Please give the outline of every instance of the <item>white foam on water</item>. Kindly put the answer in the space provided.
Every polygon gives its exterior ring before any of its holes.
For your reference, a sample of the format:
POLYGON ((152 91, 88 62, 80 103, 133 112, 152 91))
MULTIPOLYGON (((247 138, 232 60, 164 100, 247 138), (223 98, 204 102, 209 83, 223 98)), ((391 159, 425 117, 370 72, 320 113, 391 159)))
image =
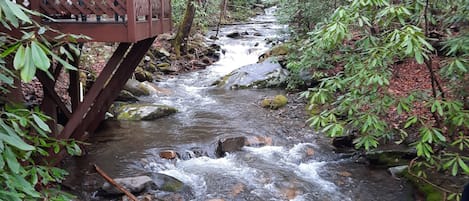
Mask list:
POLYGON ((320 168, 321 168, 328 163, 327 162, 323 162, 311 161, 313 162, 303 163, 299 164, 297 170, 295 170, 295 174, 307 180, 308 181, 313 182, 320 185, 322 189, 327 191, 330 192, 334 192, 337 190, 337 186, 333 183, 329 181, 322 179, 318 173, 320 168))
MULTIPOLYGON (((315 147, 315 145, 310 143, 301 143, 294 145, 291 149, 287 150, 285 147, 275 146, 268 146, 257 148, 250 147, 246 147, 245 150, 257 155, 263 159, 269 161, 276 161, 275 164, 284 168, 289 169, 293 172, 299 177, 312 184, 321 188, 321 190, 325 191, 331 194, 342 198, 342 194, 338 191, 338 187, 333 183, 322 178, 319 174, 322 167, 328 164, 328 162, 311 160, 305 161, 303 162, 307 156, 306 149, 310 147, 315 147)), ((267 188, 274 193, 278 193, 277 189, 272 185, 266 185, 265 188, 267 188)), ((302 200, 300 196, 297 200, 302 200)))

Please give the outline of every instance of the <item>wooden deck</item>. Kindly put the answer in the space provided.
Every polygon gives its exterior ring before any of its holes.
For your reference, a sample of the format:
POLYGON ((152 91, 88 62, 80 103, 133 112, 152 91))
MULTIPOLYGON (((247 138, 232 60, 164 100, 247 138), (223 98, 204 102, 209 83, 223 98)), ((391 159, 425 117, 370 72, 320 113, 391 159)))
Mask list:
MULTIPOLYGON (((90 36, 91 40, 78 42, 111 42, 120 43, 93 84, 81 100, 80 95, 80 81, 78 71, 69 71, 69 81, 68 94, 71 99, 71 105, 69 106, 61 100, 55 88, 57 78, 64 67, 59 64, 52 66, 49 70, 55 79, 49 78, 44 72, 38 71, 36 76, 43 85, 44 97, 40 107, 48 116, 52 117, 52 121, 48 122, 52 130, 52 135, 59 139, 70 139, 84 140, 89 136, 86 134, 92 134, 104 118, 105 113, 123 88, 127 80, 132 76, 133 72, 153 43, 157 35, 172 31, 171 12, 171 0, 17 0, 15 1, 43 14, 41 17, 37 16, 34 20, 42 25, 48 26, 62 33, 66 33, 90 36), (64 130, 56 131, 58 122, 63 122, 64 130), (59 112, 64 117, 58 121, 59 112)), ((46 159, 44 163, 56 164, 62 159, 64 153, 56 155, 51 150, 51 157, 46 159)), ((68 61, 80 69, 80 58, 77 54, 74 59, 68 61)), ((19 30, 12 30, 9 34, 13 36, 20 36, 19 30)), ((52 37, 58 34, 54 32, 45 33, 52 37)), ((21 94, 21 86, 14 89, 20 92, 15 94, 21 94)), ((13 63, 9 64, 12 68, 13 63)))
POLYGON ((39 17, 35 19, 42 24, 58 30, 63 33, 78 34, 82 34, 91 37, 92 41, 109 42, 134 42, 153 37, 172 30, 171 15, 171 0, 31 0, 22 2, 29 7, 49 17, 39 17))

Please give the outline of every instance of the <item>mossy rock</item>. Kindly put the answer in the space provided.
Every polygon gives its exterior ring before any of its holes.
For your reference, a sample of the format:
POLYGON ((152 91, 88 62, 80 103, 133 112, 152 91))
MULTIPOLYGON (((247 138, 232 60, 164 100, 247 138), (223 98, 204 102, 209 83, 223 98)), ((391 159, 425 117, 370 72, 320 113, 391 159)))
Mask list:
POLYGON ((281 45, 277 45, 273 47, 270 51, 271 52, 271 56, 275 56, 286 55, 290 52, 289 51, 287 44, 279 44, 281 45))
POLYGON ((141 82, 147 81, 152 82, 153 80, 153 78, 152 73, 149 72, 140 67, 138 67, 135 71, 134 73, 135 77, 135 79, 141 82))
POLYGON ((405 171, 400 175, 405 178, 420 192, 425 196, 425 200, 428 201, 440 201, 444 200, 444 196, 443 192, 440 191, 430 184, 421 180, 421 179, 410 174, 406 171, 405 171))
POLYGON ((116 100, 117 101, 131 102, 135 102, 139 100, 137 97, 130 92, 126 90, 122 90, 116 100))
POLYGON ((153 73, 157 71, 157 68, 155 63, 151 62, 149 62, 148 65, 145 66, 144 69, 145 70, 151 73, 153 73))
POLYGON ((166 116, 170 115, 177 112, 177 109, 169 106, 164 105, 150 104, 123 104, 115 106, 113 110, 115 114, 117 120, 129 121, 133 121, 146 120, 146 121, 153 120, 166 116))
POLYGON ((167 63, 159 63, 161 64, 157 64, 157 67, 160 71, 169 73, 172 72, 176 72, 177 70, 172 67, 171 64, 167 63))
POLYGON ((280 58, 286 55, 290 52, 288 46, 288 44, 284 43, 285 44, 280 44, 273 47, 268 51, 263 54, 259 57, 259 63, 264 61, 271 57, 276 58, 280 58))
POLYGON ((416 153, 415 150, 411 149, 397 149, 393 150, 384 150, 370 151, 366 153, 365 154, 366 159, 371 163, 369 164, 375 166, 380 167, 390 167, 404 165, 409 163, 412 159, 416 157, 416 153))
POLYGON ((190 193, 190 187, 185 184, 181 181, 171 176, 163 174, 157 173, 153 175, 152 176, 153 181, 157 187, 157 189, 169 192, 183 192, 190 193))
POLYGON ((267 98, 261 101, 261 106, 264 108, 269 108, 275 110, 279 109, 285 106, 288 102, 288 98, 283 95, 278 95, 272 98, 267 98))

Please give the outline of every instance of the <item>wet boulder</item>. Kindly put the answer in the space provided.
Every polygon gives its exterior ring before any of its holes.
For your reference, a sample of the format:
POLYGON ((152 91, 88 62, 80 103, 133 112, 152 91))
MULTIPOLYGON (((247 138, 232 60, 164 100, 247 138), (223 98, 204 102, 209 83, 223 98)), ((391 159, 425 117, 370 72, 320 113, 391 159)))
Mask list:
POLYGON ((221 157, 225 156, 227 152, 232 152, 239 151, 243 148, 246 143, 246 137, 233 137, 229 138, 225 138, 221 139, 217 142, 217 146, 215 152, 215 153, 217 157, 221 157))
POLYGON ((149 72, 140 67, 137 67, 134 73, 135 79, 141 82, 147 81, 152 82, 153 80, 153 78, 152 73, 149 72))
POLYGON ((169 106, 164 105, 152 104, 140 104, 134 103, 136 104, 114 104, 111 110, 114 116, 117 120, 132 121, 137 121, 144 120, 148 121, 153 120, 170 115, 177 112, 177 109, 169 106))
POLYGON ((151 90, 149 88, 145 88, 138 80, 130 79, 125 83, 124 90, 125 90, 136 96, 147 96, 151 94, 151 90))
POLYGON ((279 63, 275 62, 269 59, 261 63, 253 64, 242 67, 234 71, 215 82, 214 85, 226 88, 234 89, 257 88, 268 88, 281 87, 286 85, 289 74, 288 70, 284 69, 279 63))
POLYGON ((176 159, 177 157, 177 152, 173 150, 163 150, 161 151, 160 151, 159 155, 161 158, 168 159, 173 160, 171 159, 176 159))
POLYGON ((226 35, 226 36, 230 38, 238 39, 242 37, 242 34, 239 32, 233 32, 226 35))
MULTIPOLYGON (((136 177, 118 178, 114 179, 115 182, 123 187, 129 191, 133 193, 139 193, 146 189, 151 187, 153 183, 153 179, 147 176, 138 176, 136 177)), ((116 195, 123 194, 123 193, 112 185, 107 182, 103 184, 102 189, 106 194, 112 195, 116 195)))
POLYGON ((130 92, 126 90, 122 90, 116 100, 116 101, 129 102, 135 102, 139 100, 137 97, 130 92))

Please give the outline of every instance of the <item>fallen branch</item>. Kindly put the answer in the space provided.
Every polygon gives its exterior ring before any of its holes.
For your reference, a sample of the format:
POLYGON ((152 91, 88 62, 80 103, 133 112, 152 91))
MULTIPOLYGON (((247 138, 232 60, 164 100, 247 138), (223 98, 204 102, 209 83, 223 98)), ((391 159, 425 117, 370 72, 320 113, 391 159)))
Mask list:
POLYGON ((122 192, 133 201, 138 201, 138 199, 130 192, 120 185, 118 184, 110 177, 101 169, 95 164, 94 163, 94 167, 97 172, 108 182, 114 186, 119 190, 122 192))

